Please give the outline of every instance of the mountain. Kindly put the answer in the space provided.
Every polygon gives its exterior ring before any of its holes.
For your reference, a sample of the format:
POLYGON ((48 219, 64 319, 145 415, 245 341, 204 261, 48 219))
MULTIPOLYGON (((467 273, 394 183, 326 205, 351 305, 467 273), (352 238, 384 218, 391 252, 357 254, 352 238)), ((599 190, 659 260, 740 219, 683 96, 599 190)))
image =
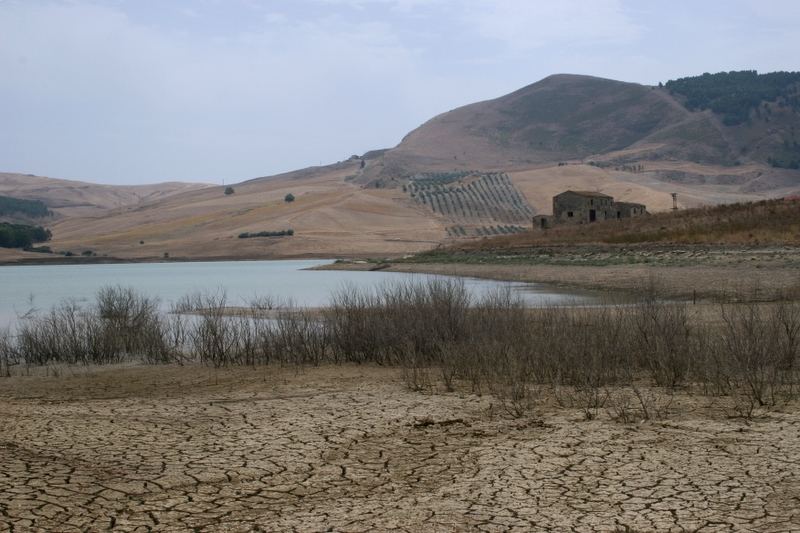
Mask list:
POLYGON ((792 164, 800 160, 800 130, 800 107, 796 104, 800 88, 797 77, 786 76, 785 87, 769 93, 759 87, 741 91, 745 102, 736 100, 728 107, 720 108, 721 97, 711 99, 707 85, 720 86, 720 91, 737 92, 728 85, 738 83, 746 88, 764 76, 749 71, 745 79, 733 72, 669 81, 666 87, 654 87, 580 75, 554 75, 500 98, 465 106, 435 117, 407 135, 399 145, 384 155, 384 172, 374 177, 413 173, 421 170, 516 169, 561 162, 580 163, 597 163, 605 167, 621 167, 644 164, 654 177, 668 181, 702 180, 704 184, 737 182, 744 193, 798 185, 797 176, 770 165, 775 162, 792 164), (684 174, 671 168, 669 163, 679 161, 724 168, 709 168, 705 172, 684 174), (704 95, 709 106, 725 110, 736 109, 747 118, 728 125, 729 114, 714 111, 698 103, 697 93, 704 95), (743 174, 736 167, 755 164, 758 168, 743 174), (729 82, 707 82, 716 75, 729 82))
POLYGON ((800 188, 800 153, 796 131, 800 130, 800 95, 796 73, 760 74, 750 71, 683 78, 655 87, 579 75, 554 75, 498 99, 467 105, 433 118, 404 137, 397 147, 354 156, 334 164, 234 184, 228 195, 222 187, 172 184, 138 187, 111 187, 16 175, 0 175, 0 194, 42 201, 60 217, 52 225, 54 250, 132 258, 202 258, 318 257, 398 255, 424 250, 455 239, 524 232, 532 215, 550 212, 552 196, 567 189, 598 190, 622 200, 645 203, 652 212, 670 209, 674 192, 681 207, 739 202, 797 194, 800 188), (292 236, 239 238, 242 233, 281 232, 292 229, 292 236), (296 201, 284 201, 289 193, 296 201))
POLYGON ((499 98, 465 106, 435 117, 407 135, 397 147, 389 152, 386 158, 389 163, 412 168, 436 165, 489 168, 503 168, 574 159, 623 149, 650 135, 685 120, 690 113, 662 93, 641 85, 586 76, 555 75, 499 98))

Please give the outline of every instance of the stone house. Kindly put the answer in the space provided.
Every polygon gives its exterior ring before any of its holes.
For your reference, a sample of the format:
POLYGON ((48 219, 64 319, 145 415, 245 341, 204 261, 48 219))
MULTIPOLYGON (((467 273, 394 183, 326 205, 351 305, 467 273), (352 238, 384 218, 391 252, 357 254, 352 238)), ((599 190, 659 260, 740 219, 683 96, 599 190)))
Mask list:
POLYGON ((616 212, 616 218, 626 218, 637 217, 646 214, 646 206, 642 204, 629 202, 614 202, 613 206, 616 212))
POLYGON ((605 220, 638 217, 646 214, 646 205, 628 202, 615 202, 613 197, 602 193, 591 191, 576 191, 568 190, 553 197, 553 215, 538 215, 533 219, 534 227, 545 229, 560 224, 582 224, 605 220))
POLYGON ((584 191, 574 191, 568 190, 553 197, 553 216, 558 223, 588 223, 611 218, 612 208, 614 201, 613 197, 598 192, 584 191))

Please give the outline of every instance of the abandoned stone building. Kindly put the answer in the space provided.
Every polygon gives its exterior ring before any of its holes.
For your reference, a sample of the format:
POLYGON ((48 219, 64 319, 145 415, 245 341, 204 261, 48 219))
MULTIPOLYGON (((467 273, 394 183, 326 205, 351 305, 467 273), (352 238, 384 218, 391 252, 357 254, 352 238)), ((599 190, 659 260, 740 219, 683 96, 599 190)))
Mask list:
POLYGON ((553 215, 537 215, 534 219, 534 225, 542 229, 548 228, 558 224, 582 224, 605 220, 628 218, 641 216, 647 213, 645 205, 631 202, 615 202, 613 197, 602 193, 589 191, 574 191, 568 190, 553 197, 553 215))

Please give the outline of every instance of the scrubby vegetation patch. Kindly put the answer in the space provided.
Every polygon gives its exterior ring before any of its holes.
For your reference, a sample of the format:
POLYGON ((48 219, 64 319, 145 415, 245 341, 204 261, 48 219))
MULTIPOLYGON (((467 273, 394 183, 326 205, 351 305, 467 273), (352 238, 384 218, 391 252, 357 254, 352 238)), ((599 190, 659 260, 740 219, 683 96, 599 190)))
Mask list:
POLYGON ((44 203, 38 200, 33 200, 19 199, 0 195, 0 216, 11 215, 24 215, 33 218, 42 218, 50 216, 53 214, 44 203))
POLYGON ((32 246, 33 244, 48 241, 52 235, 49 230, 39 226, 33 226, 20 224, 0 223, 0 247, 9 248, 27 248, 32 246))
POLYGON ((239 234, 237 238, 244 239, 248 238, 271 237, 275 237, 294 236, 294 229, 286 229, 284 230, 271 231, 251 232, 244 232, 239 234))
POLYGON ((776 72, 761 74, 754 70, 742 71, 720 72, 715 74, 705 73, 700 76, 688 77, 668 81, 665 86, 672 94, 676 93, 684 97, 686 107, 691 110, 709 109, 722 116, 725 124, 731 126, 747 122, 751 112, 763 102, 774 102, 779 100, 796 110, 800 110, 800 91, 798 87, 800 80, 800 72, 776 72))

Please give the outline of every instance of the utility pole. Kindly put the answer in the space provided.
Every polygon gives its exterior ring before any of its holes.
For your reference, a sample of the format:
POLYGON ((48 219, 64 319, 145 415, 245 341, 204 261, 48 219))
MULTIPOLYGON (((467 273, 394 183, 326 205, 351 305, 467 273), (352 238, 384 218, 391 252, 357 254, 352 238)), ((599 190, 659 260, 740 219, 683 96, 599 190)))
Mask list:
POLYGON ((677 193, 671 193, 671 194, 673 201, 673 205, 672 209, 673 211, 678 209, 677 200, 677 193))

